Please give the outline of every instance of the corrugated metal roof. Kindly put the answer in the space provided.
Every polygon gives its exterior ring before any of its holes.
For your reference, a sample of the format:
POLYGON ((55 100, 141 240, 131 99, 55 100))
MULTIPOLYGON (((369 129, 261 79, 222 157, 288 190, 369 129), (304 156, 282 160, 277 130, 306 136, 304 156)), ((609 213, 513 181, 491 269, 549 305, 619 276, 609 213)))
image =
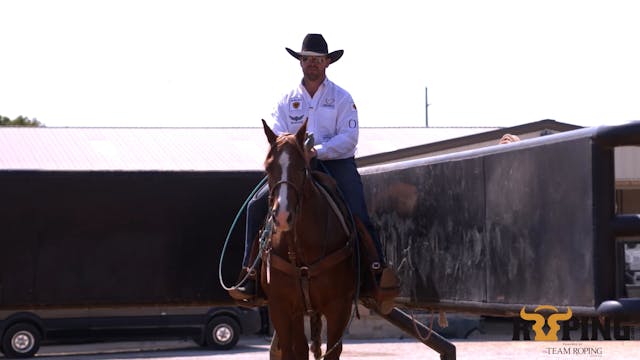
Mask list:
MULTIPOLYGON (((262 128, 106 128, 0 127, 0 170, 96 171, 228 171, 261 170, 267 148, 267 142, 262 128)), ((488 131, 496 128, 361 128, 357 157, 366 156, 488 131)))
MULTIPOLYGON (((548 119, 538 121, 519 125, 507 128, 484 128, 484 131, 480 132, 466 134, 459 129, 455 128, 447 128, 459 133, 455 137, 438 139, 424 143, 414 145, 408 141, 404 147, 397 150, 387 151, 370 155, 361 155, 358 159, 358 166, 360 167, 407 160, 417 158, 421 158, 477 148, 498 144, 500 138, 506 133, 516 134, 522 139, 534 138, 552 133, 574 130, 582 128, 579 126, 563 123, 548 119)), ((407 134, 409 140, 413 134, 407 134)))

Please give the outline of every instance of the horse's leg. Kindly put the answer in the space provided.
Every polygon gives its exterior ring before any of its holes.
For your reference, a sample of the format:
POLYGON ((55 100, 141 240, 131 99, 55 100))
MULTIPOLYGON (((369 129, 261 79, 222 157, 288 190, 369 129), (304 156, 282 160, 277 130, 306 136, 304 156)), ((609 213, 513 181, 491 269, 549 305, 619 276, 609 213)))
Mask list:
POLYGON ((311 345, 310 349, 313 354, 315 359, 320 359, 322 354, 321 344, 322 322, 322 318, 320 312, 313 312, 310 316, 310 331, 311 345))
POLYGON ((305 333, 304 320, 305 319, 303 314, 297 315, 296 313, 291 319, 291 330, 290 337, 292 340, 292 345, 296 360, 304 359, 308 360, 309 356, 309 348, 307 340, 305 333))
POLYGON ((279 341, 278 336, 276 331, 274 331, 270 347, 270 360, 282 360, 282 350, 281 350, 279 341))
POLYGON ((309 351, 304 326, 304 317, 302 314, 298 315, 293 315, 289 313, 284 313, 284 316, 278 317, 278 313, 271 310, 271 302, 270 309, 274 330, 274 338, 271 345, 270 354, 270 359, 293 360, 308 359, 309 351))
POLYGON ((294 334, 290 326, 286 326, 285 328, 280 327, 276 327, 274 323, 275 333, 277 335, 277 339, 273 338, 270 353, 270 359, 287 360, 295 360, 300 359, 296 354, 294 347, 294 343, 293 338, 294 334), (279 347, 279 351, 277 350, 279 347))
POLYGON ((272 341, 270 352, 270 358, 276 360, 295 360, 296 358, 293 351, 292 332, 291 323, 292 325, 291 312, 290 314, 291 304, 286 304, 280 297, 275 301, 271 301, 268 306, 270 316, 274 330, 274 337, 272 341))
POLYGON ((334 302, 330 308, 324 313, 327 323, 327 342, 326 346, 325 359, 330 360, 338 360, 342 351, 342 339, 351 315, 351 301, 347 298, 347 302, 338 301, 334 302))

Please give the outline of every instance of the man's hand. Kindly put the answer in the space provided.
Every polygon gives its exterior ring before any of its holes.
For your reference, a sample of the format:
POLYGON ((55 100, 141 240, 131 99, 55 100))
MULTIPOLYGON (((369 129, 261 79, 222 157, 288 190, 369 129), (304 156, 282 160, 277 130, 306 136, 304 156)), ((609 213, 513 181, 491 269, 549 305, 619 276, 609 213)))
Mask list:
POLYGON ((314 158, 317 156, 317 152, 315 148, 314 149, 313 147, 308 150, 305 151, 305 156, 307 164, 309 164, 313 158, 314 158))

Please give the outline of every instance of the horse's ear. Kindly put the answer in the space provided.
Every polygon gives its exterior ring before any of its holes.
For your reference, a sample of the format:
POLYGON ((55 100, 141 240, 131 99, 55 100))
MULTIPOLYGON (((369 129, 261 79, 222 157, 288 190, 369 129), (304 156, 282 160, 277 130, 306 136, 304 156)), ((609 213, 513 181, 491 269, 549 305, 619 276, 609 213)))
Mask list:
POLYGON ((302 125, 298 130, 296 133, 296 140, 298 144, 299 144, 301 148, 304 148, 304 142, 306 138, 306 132, 308 120, 308 118, 306 118, 302 125))
POLYGON ((263 118, 262 120, 264 131, 268 140, 270 144, 274 144, 276 142, 277 136, 267 124, 265 120, 263 118))

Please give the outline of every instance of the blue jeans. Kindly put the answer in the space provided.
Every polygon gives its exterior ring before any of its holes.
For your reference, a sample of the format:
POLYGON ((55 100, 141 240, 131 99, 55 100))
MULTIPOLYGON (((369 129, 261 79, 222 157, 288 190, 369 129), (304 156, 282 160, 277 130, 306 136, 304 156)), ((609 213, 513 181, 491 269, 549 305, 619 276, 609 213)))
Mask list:
MULTIPOLYGON (((357 170, 355 159, 352 157, 344 159, 319 161, 321 160, 314 160, 313 168, 326 173, 334 178, 343 197, 352 214, 360 219, 367 229, 375 245, 381 264, 385 264, 382 248, 378 237, 377 232, 370 219, 364 197, 362 181, 360 175, 357 170)), ((268 213, 268 186, 265 184, 255 195, 250 201, 247 208, 247 218, 245 240, 245 248, 243 262, 244 267, 250 266, 249 259, 252 245, 268 213)))

